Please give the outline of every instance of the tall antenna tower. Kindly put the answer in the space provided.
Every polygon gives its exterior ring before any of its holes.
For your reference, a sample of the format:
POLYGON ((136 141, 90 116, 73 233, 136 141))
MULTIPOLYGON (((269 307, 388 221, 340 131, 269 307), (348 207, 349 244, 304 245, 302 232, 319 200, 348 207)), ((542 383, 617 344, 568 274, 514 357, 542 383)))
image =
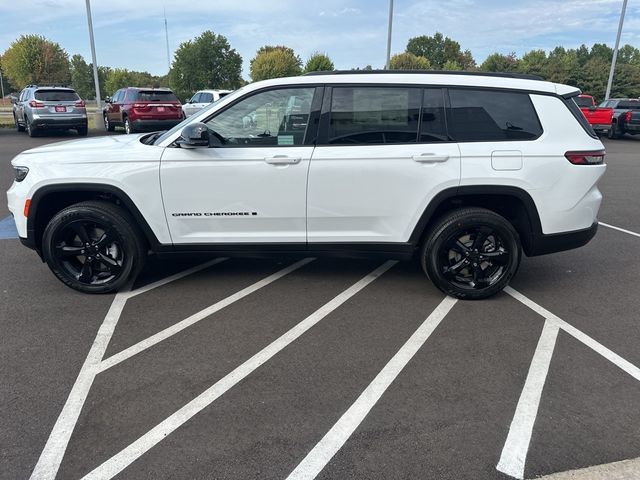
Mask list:
POLYGON ((169 45, 168 28, 166 14, 166 8, 164 7, 163 6, 164 16, 165 35, 166 39, 166 46, 167 58, 168 70, 172 69, 171 68, 170 52, 169 45))

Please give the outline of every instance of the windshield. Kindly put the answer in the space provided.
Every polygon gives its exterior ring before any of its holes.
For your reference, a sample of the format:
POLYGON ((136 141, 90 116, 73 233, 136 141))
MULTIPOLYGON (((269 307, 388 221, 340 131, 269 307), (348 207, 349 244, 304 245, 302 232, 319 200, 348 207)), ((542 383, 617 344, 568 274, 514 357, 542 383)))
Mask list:
POLYGON ((76 101, 80 99, 75 91, 71 90, 49 89, 51 90, 37 90, 35 93, 35 99, 42 101, 50 101, 54 102, 59 101, 76 101))
POLYGON ((576 103, 579 107, 589 107, 593 106, 593 102, 591 98, 587 97, 575 97, 575 99, 574 99, 576 103))
POLYGON ((154 90, 150 91, 141 91, 137 92, 134 96, 134 101, 149 102, 179 102, 176 96, 170 91, 159 91, 154 90))
MULTIPOLYGON (((180 123, 169 130, 165 132, 160 136, 153 142, 154 145, 158 145, 160 144, 175 133, 182 130, 182 128, 193 121, 194 121, 195 115, 185 119, 180 123)), ((210 104, 196 114, 199 116, 204 112, 207 112, 212 109, 217 107, 222 99, 220 99, 210 104)), ((243 87, 235 91, 227 94, 225 100, 228 98, 236 98, 244 93, 245 87, 243 87)), ((206 122, 206 118, 202 120, 206 122)))

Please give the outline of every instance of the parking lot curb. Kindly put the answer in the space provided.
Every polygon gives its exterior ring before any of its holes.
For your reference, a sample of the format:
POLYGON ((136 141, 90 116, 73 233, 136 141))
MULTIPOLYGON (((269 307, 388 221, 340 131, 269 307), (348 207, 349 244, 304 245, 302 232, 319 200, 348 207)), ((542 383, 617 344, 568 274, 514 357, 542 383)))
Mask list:
POLYGON ((537 478, 539 480, 627 480, 640 478, 640 458, 632 459, 600 465, 564 472, 557 473, 537 478))

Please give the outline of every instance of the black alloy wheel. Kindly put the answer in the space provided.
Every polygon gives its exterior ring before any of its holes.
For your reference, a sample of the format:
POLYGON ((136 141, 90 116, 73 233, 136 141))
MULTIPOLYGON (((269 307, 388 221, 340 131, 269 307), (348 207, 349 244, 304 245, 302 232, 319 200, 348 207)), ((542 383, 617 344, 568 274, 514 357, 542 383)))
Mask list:
POLYGON ((120 208, 105 202, 84 202, 66 208, 54 216, 47 226, 43 238, 43 254, 48 265, 55 275, 64 283, 73 288, 86 293, 104 293, 117 290, 133 275, 137 274, 142 265, 145 253, 141 239, 129 215, 120 208))
POLYGON ((481 299, 495 294, 504 288, 517 271, 521 257, 521 247, 518 235, 512 225, 500 215, 488 210, 477 208, 469 208, 455 211, 448 214, 437 223, 426 240, 421 258, 423 268, 435 285, 447 294, 463 299, 481 299))

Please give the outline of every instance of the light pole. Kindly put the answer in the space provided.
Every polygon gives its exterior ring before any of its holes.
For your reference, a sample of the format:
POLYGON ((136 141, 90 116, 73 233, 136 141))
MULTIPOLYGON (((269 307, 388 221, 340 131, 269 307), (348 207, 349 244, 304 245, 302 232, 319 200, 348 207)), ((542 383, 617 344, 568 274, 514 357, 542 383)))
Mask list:
POLYGON ((96 106, 95 120, 96 128, 100 129, 104 129, 104 120, 102 115, 102 111, 100 95, 100 89, 96 56, 91 11, 90 0, 86 0, 86 5, 88 24, 92 57, 94 78, 96 94, 96 106))
POLYGON ((391 44, 392 32, 393 8, 393 0, 389 0, 389 9, 388 30, 387 49, 385 69, 390 69, 391 44))
POLYGON ((613 53, 612 63, 611 66, 608 81, 605 97, 605 100, 608 100, 611 92, 617 58, 620 39, 624 21, 625 11, 626 13, 627 0, 623 0, 623 4, 618 27, 617 36, 613 53))

